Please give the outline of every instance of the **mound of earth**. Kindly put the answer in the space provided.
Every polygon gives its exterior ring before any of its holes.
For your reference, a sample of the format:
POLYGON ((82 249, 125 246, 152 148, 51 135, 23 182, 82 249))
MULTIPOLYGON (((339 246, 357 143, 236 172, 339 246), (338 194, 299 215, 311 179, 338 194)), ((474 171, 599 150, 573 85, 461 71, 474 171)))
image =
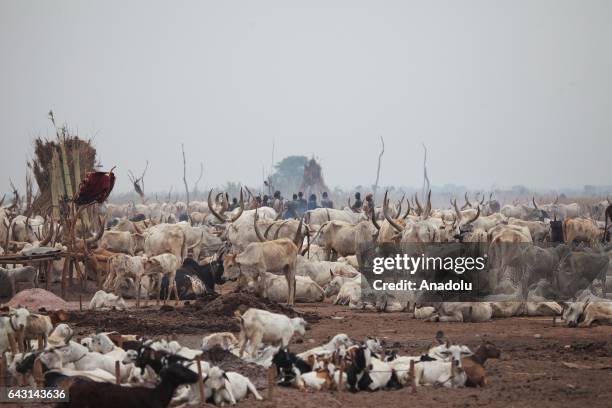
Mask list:
POLYGON ((237 333, 240 329, 238 321, 234 315, 235 311, 243 312, 252 307, 284 314, 290 317, 302 317, 310 323, 317 322, 320 318, 315 312, 301 313, 290 307, 282 305, 244 293, 232 293, 227 295, 217 296, 207 296, 182 307, 172 307, 174 302, 170 301, 167 305, 160 308, 152 306, 124 311, 111 310, 105 311, 94 311, 72 312, 70 323, 77 329, 77 334, 88 334, 97 330, 106 331, 117 331, 124 334, 135 334, 149 337, 176 333, 185 334, 197 334, 228 331, 237 333))
POLYGON ((19 306, 26 307, 31 311, 37 311, 42 308, 49 310, 58 310, 62 309, 67 310, 69 306, 67 302, 49 291, 39 288, 34 288, 30 289, 26 289, 19 292, 8 302, 5 304, 11 307, 15 307, 19 306))
POLYGON ((290 317, 302 317, 306 320, 311 323, 315 322, 319 320, 319 316, 314 313, 302 313, 297 311, 291 307, 281 304, 243 292, 236 292, 212 298, 208 297, 198 299, 195 303, 188 305, 187 307, 204 313, 210 315, 230 317, 234 317, 237 310, 241 315, 250 308, 262 309, 270 312, 283 314, 290 317))
POLYGON ((215 346, 209 350, 203 352, 202 357, 203 360, 209 362, 213 365, 218 366, 225 371, 233 371, 238 372, 250 378, 256 387, 260 389, 267 387, 267 369, 256 364, 246 362, 230 352, 221 348, 220 346, 215 346))

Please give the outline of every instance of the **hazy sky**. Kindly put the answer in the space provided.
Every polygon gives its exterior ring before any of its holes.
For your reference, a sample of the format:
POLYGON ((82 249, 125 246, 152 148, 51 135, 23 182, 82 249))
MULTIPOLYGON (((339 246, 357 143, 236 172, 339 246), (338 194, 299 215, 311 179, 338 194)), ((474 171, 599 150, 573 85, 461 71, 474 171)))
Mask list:
POLYGON ((189 176, 193 180, 204 162, 204 185, 221 184, 228 180, 259 185, 263 167, 270 169, 273 139, 276 159, 293 154, 319 157, 328 185, 351 186, 374 183, 380 134, 386 143, 380 184, 420 186, 422 178, 422 140, 429 148, 429 174, 433 184, 457 183, 477 188, 522 184, 538 188, 612 183, 612 2, 608 0, 542 1, 283 1, 54 1, 0 0, 0 191, 8 190, 8 177, 23 183, 26 159, 32 156, 32 140, 37 136, 54 136, 47 114, 50 109, 83 137, 93 137, 104 167, 118 166, 118 190, 128 190, 127 169, 140 170, 147 159, 152 163, 146 181, 147 190, 182 189, 181 141, 186 144, 189 176))

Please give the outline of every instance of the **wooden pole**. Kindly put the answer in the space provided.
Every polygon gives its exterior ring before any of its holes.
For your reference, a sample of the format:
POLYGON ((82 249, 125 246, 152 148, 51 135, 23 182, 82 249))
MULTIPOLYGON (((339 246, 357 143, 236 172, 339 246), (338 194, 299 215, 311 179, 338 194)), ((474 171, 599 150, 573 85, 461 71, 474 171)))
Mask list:
POLYGON ((412 393, 416 393, 417 391, 416 385, 415 370, 415 364, 414 360, 411 360, 410 363, 409 374, 411 383, 412 393))
POLYGON ((67 283, 68 271, 70 260, 70 255, 67 254, 65 258, 64 259, 64 263, 62 271, 61 286, 61 296, 65 301, 66 297, 66 289, 67 283))
POLYGON ((198 386, 200 398, 200 401, 203 405, 205 402, 205 393, 203 380, 202 376, 201 357, 197 355, 196 360, 198 376, 198 386))
POLYGON ((340 363, 339 370, 338 390, 339 394, 340 393, 343 391, 343 379, 345 367, 345 362, 343 358, 340 363))
POLYGON ((52 267, 53 263, 53 261, 47 261, 45 264, 45 290, 48 290, 49 282, 50 271, 52 267))
POLYGON ((270 366, 268 369, 267 373, 268 387, 267 399, 272 402, 274 395, 274 390, 276 375, 276 371, 275 366, 270 366))
POLYGON ((56 149, 52 149, 52 154, 51 179, 51 189, 52 211, 52 217, 53 221, 57 221, 60 217, 59 204, 60 188, 59 179, 60 175, 59 166, 59 160, 58 155, 56 149))
POLYGON ((2 353, 0 357, 0 387, 2 387, 6 386, 6 375, 7 361, 5 352, 2 352, 2 353))
POLYGON ((118 386, 121 382, 120 373, 120 363, 119 361, 115 361, 115 375, 116 383, 118 386))
POLYGON ((33 375, 36 385, 38 388, 42 388, 44 385, 44 377, 42 368, 42 364, 39 358, 36 358, 34 362, 33 369, 33 375))
POLYGON ((9 342, 9 346, 11 350, 11 352, 14 356, 18 352, 16 342, 13 333, 7 333, 7 337, 9 342))
POLYGON ((17 347, 20 353, 24 353, 25 352, 24 347, 24 341, 25 329, 20 329, 16 334, 17 347))

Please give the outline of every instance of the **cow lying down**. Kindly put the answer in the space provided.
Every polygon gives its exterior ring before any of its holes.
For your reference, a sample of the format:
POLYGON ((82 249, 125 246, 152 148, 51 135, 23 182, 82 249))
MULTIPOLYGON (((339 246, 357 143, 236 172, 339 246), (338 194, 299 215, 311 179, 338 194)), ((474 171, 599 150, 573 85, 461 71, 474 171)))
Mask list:
POLYGON ((595 322, 605 325, 612 325, 612 302, 606 301, 591 301, 588 299, 585 301, 581 301, 569 303, 561 302, 563 309, 563 319, 569 327, 579 327, 581 328, 588 327, 595 322))

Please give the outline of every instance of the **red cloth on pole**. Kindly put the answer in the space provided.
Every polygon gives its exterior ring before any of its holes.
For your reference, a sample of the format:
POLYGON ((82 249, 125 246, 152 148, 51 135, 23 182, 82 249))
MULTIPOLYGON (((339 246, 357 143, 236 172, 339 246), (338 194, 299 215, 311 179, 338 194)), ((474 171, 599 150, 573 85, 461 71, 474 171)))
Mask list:
POLYGON ((109 196, 114 186, 115 180, 115 176, 113 172, 89 172, 81 182, 79 188, 79 192, 74 201, 77 205, 86 205, 94 202, 103 203, 109 196))

